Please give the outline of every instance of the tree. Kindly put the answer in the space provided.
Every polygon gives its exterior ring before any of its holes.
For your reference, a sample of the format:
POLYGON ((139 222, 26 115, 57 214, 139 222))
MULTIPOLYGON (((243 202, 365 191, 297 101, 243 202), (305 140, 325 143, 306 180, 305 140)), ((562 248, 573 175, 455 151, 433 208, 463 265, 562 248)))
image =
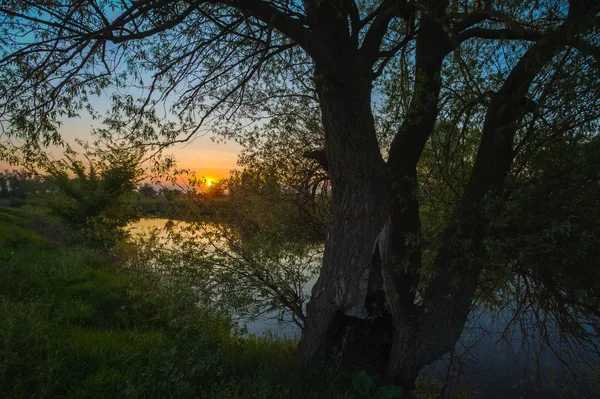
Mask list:
POLYGON ((140 218, 127 199, 133 194, 142 174, 140 163, 142 151, 114 147, 107 150, 98 150, 94 153, 88 151, 86 155, 88 165, 76 158, 77 154, 70 151, 64 155, 64 159, 49 161, 43 157, 39 158, 38 166, 45 175, 45 179, 53 184, 55 188, 54 192, 48 199, 48 204, 53 213, 59 217, 72 232, 74 240, 82 240, 99 246, 110 247, 126 234, 124 227, 140 218))
POLYGON ((38 176, 25 170, 15 170, 11 171, 7 170, 0 173, 0 198, 14 198, 23 199, 38 195, 42 195, 51 188, 38 176))
MULTIPOLYGON (((348 336, 390 342, 374 361, 376 369, 385 370, 385 378, 411 390, 421 368, 454 348, 483 278, 489 273, 489 238, 494 238, 494 221, 503 211, 511 182, 519 168, 531 168, 524 158, 544 149, 549 139, 583 129, 593 130, 592 122, 598 120, 598 2, 587 0, 529 2, 425 0, 421 1, 313 1, 219 0, 182 2, 142 1, 115 6, 106 1, 66 2, 59 8, 40 2, 6 2, 0 8, 3 18, 0 90, 2 99, 0 115, 9 122, 7 133, 24 138, 29 143, 60 141, 55 127, 61 116, 72 116, 88 104, 88 94, 105 91, 111 83, 124 87, 130 83, 147 88, 146 96, 137 102, 131 95, 114 94, 113 114, 105 120, 110 129, 98 132, 101 137, 115 133, 137 145, 163 145, 192 138, 201 127, 224 128, 223 134, 232 134, 231 125, 276 116, 288 102, 318 100, 324 137, 324 151, 310 152, 326 168, 331 184, 331 207, 322 270, 307 311, 299 350, 308 357, 324 356, 348 336), (427 165, 425 147, 434 141, 443 121, 453 121, 451 130, 479 131, 477 150, 463 180, 455 179, 459 188, 451 211, 446 214, 437 247, 425 248, 418 169, 427 165), (396 95, 395 104, 374 115, 373 87, 380 93, 396 95), (164 120, 157 104, 175 95, 172 109, 179 119, 164 120), (381 119, 393 115, 382 126, 391 131, 389 148, 381 149, 377 132, 381 119), (457 111, 456 118, 442 112, 457 111)), ((360 357, 356 342, 345 349, 359 365, 372 360, 360 357)))
POLYGON ((205 195, 210 198, 219 198, 225 196, 226 192, 225 191, 226 187, 225 186, 225 181, 221 180, 215 182, 213 182, 209 185, 206 191, 205 195))
POLYGON ((151 184, 146 183, 144 184, 138 188, 138 192, 143 196, 149 198, 154 198, 156 197, 158 193, 157 192, 151 184))
POLYGON ((276 225, 283 234, 295 240, 312 241, 326 238, 326 227, 330 196, 329 181, 326 171, 312 159, 323 151, 315 150, 323 146, 322 130, 318 119, 319 115, 303 107, 292 112, 291 106, 287 106, 288 117, 282 119, 274 118, 259 130, 246 137, 237 138, 243 149, 238 158, 238 164, 244 171, 234 173, 228 181, 228 189, 233 208, 258 225, 276 225))

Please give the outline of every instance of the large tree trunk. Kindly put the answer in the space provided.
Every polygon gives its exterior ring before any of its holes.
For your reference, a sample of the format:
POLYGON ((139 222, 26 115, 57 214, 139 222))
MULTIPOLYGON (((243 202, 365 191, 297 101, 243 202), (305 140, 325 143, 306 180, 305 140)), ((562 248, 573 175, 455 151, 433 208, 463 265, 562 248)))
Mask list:
POLYGON ((336 69, 317 70, 315 76, 320 99, 326 143, 327 162, 332 185, 332 206, 321 274, 313 290, 313 294, 307 309, 307 316, 300 344, 301 353, 312 357, 326 354, 333 346, 342 345, 347 326, 365 319, 367 315, 365 304, 369 286, 374 245, 388 214, 390 199, 390 186, 389 175, 378 146, 370 103, 371 99, 371 82, 368 72, 341 67, 336 69))
MULTIPOLYGON (((421 301, 418 307, 414 305, 414 294, 402 293, 407 287, 406 279, 416 285, 417 278, 411 267, 417 266, 420 259, 402 246, 397 240, 407 232, 418 231, 418 216, 410 212, 410 205, 416 203, 406 196, 399 214, 397 205, 392 207, 392 222, 386 235, 392 241, 386 246, 380 245, 385 253, 397 254, 385 258, 400 259, 408 264, 408 268, 393 262, 383 262, 384 280, 388 302, 393 315, 394 337, 387 374, 388 379, 410 389, 414 388, 414 382, 421 368, 435 361, 453 348, 460 337, 469 314, 476 291, 485 253, 483 242, 489 223, 490 214, 485 211, 485 198, 500 198, 504 190, 505 179, 509 172, 513 161, 513 141, 520 120, 527 111, 526 97, 532 82, 541 69, 564 44, 559 38, 565 34, 559 30, 531 47, 511 72, 499 92, 493 97, 487 112, 482 132, 482 138, 471 177, 457 206, 454 219, 444 232, 441 247, 433 263, 437 273, 421 294, 421 301)), ((405 165, 408 155, 404 155, 391 166, 395 173, 405 165)), ((435 93, 435 85, 428 88, 428 93, 435 93)))
MULTIPOLYGON (((355 366, 385 374, 387 380, 412 391, 419 372, 424 365, 418 323, 418 310, 414 303, 419 268, 421 264, 421 247, 408 242, 409 238, 420 235, 419 205, 417 199, 417 162, 437 119, 441 64, 451 45, 447 35, 433 18, 425 18, 423 32, 417 39, 417 87, 406 119, 391 148, 387 169, 381 159, 370 108, 370 83, 366 73, 342 74, 338 72, 318 74, 317 78, 326 137, 327 160, 333 191, 331 219, 321 274, 310 301, 300 347, 301 352, 310 356, 324 354, 337 345, 345 360, 355 366)), ((456 343, 455 339, 444 347, 456 343)))
POLYGON ((422 368, 438 359, 454 347, 462 332, 474 298, 484 257, 483 240, 490 217, 482 211, 486 195, 501 196, 513 159, 512 146, 518 123, 526 109, 526 96, 533 80, 540 70, 564 44, 565 29, 542 39, 530 48, 515 67, 498 93, 493 97, 485 119, 481 142, 472 174, 451 224, 445 229, 440 249, 434 261, 437 274, 415 300, 421 262, 419 204, 417 198, 417 162, 436 122, 442 60, 453 47, 434 14, 443 15, 447 2, 431 2, 431 14, 423 17, 417 42, 415 92, 405 121, 393 143, 387 165, 383 162, 377 143, 370 106, 371 86, 370 70, 361 70, 351 62, 326 68, 316 67, 316 79, 325 130, 327 163, 332 183, 332 209, 321 274, 308 305, 306 321, 300 344, 301 353, 310 357, 324 355, 337 345, 346 360, 363 369, 373 367, 378 371, 385 371, 385 379, 409 390, 414 389, 417 376, 422 368), (362 345, 368 348, 366 352, 359 350, 362 345))
MULTIPOLYGON (((453 46, 446 33, 435 19, 435 15, 421 19, 421 32, 416 41, 416 75, 415 88, 407 114, 391 146, 388 160, 394 183, 393 199, 390 211, 390 218, 380 239, 378 247, 382 260, 382 270, 385 294, 392 319, 393 331, 393 343, 386 372, 386 380, 399 384, 409 390, 414 389, 417 376, 424 364, 423 357, 422 333, 419 319, 423 311, 415 303, 416 292, 419 281, 419 270, 422 265, 422 251, 420 243, 421 225, 418 195, 417 165, 426 143, 433 131, 438 115, 438 103, 441 86, 441 69, 443 60, 453 46)), ((443 15, 446 4, 442 1, 433 12, 443 15)))

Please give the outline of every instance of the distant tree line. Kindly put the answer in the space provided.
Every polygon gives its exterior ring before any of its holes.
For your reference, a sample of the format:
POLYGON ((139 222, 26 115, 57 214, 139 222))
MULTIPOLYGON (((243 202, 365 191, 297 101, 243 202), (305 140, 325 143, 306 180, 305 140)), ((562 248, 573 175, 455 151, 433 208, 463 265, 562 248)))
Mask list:
POLYGON ((0 172, 0 199, 19 199, 24 200, 29 198, 33 198, 38 195, 42 195, 52 190, 52 185, 46 180, 39 176, 24 170, 5 170, 4 172, 0 172))

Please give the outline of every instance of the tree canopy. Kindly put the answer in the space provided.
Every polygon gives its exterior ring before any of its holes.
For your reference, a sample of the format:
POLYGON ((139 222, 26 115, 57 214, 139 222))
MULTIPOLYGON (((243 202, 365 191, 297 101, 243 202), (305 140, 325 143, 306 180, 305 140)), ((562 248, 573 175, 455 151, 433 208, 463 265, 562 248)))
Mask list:
POLYGON ((125 140, 131 145, 161 148, 209 131, 247 144, 246 162, 276 160, 268 145, 303 149, 297 152, 318 162, 327 179, 330 208, 321 274, 308 305, 300 349, 305 356, 319 357, 345 342, 350 361, 381 371, 385 378, 410 390, 421 368, 453 349, 471 309, 485 291, 488 299, 510 291, 510 300, 522 298, 516 313, 539 304, 564 333, 593 345, 598 330, 597 245, 599 234, 593 216, 597 211, 598 171, 596 157, 600 94, 599 75, 600 61, 599 4, 591 0, 498 1, 402 0, 307 0, 300 2, 253 0, 107 2, 92 0, 47 2, 10 1, 0 4, 0 99, 0 120, 5 136, 19 138, 28 149, 60 141, 59 122, 84 110, 102 118, 105 127, 96 131, 99 138, 125 140), (104 116, 93 108, 92 95, 110 95, 113 105, 104 116), (356 350, 376 340, 387 343, 379 356, 356 350))

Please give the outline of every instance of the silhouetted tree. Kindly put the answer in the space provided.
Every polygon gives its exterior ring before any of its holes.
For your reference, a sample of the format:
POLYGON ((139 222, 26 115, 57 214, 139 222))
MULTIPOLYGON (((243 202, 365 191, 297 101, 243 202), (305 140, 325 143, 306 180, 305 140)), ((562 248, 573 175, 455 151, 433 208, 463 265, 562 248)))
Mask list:
POLYGON ((45 174, 45 179, 53 183, 56 188, 54 195, 49 198, 48 204, 50 208, 72 231, 76 240, 80 239, 101 246, 109 247, 125 235, 124 227, 139 218, 128 199, 134 192, 136 186, 140 179, 142 171, 139 165, 141 154, 139 150, 130 150, 119 148, 114 148, 107 151, 101 151, 87 156, 87 164, 75 158, 75 154, 65 154, 63 159, 50 161, 40 159, 39 166, 45 174))
POLYGON ((138 188, 137 192, 144 197, 151 198, 155 198, 157 195, 159 193, 155 190, 153 186, 147 183, 144 184, 138 188))
MULTIPOLYGON (((547 139, 593 129, 598 116, 598 1, 582 0, 529 2, 424 0, 338 1, 309 0, 297 2, 257 0, 175 1, 144 1, 118 4, 102 1, 68 1, 58 8, 43 2, 5 2, 0 6, 2 51, 0 58, 0 116, 8 121, 6 133, 24 138, 30 143, 59 141, 56 123, 62 115, 71 116, 88 104, 89 93, 100 93, 112 84, 126 88, 130 83, 147 88, 146 96, 137 102, 130 94, 113 94, 114 112, 101 136, 120 135, 136 144, 162 145, 192 138, 206 124, 225 135, 254 134, 234 124, 260 121, 264 117, 285 118, 291 102, 311 104, 317 98, 324 136, 324 151, 312 153, 326 169, 331 182, 331 207, 322 270, 307 311, 299 350, 308 357, 323 356, 350 337, 344 359, 383 368, 387 379, 412 390, 419 371, 455 346, 494 253, 488 245, 518 169, 533 171, 525 158, 545 149, 547 139), (417 168, 441 118, 441 110, 456 112, 453 126, 475 128, 479 133, 477 151, 463 161, 470 166, 441 229, 436 247, 423 246, 422 212, 417 168), (373 98, 374 86, 381 94, 392 93, 398 102, 374 115, 373 108, 380 98, 373 98), (159 102, 176 95, 172 108, 179 120, 161 120, 159 102), (382 127, 391 133, 384 141, 377 135, 381 117, 393 115, 382 127), (380 352, 358 350, 377 341, 389 344, 380 352), (396 76, 381 88, 379 77, 396 76)), ((589 321, 557 291, 553 295, 566 308, 589 321)))

